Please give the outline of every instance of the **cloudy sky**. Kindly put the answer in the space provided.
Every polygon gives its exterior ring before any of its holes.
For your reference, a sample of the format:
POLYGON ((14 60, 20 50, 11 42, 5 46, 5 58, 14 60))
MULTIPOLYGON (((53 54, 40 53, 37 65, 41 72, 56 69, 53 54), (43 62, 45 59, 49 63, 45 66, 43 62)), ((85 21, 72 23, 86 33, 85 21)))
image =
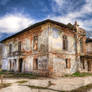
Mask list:
POLYGON ((78 21, 79 25, 88 31, 91 31, 92 29, 92 0, 0 0, 0 40, 1 40, 15 33, 20 31, 30 25, 42 20, 47 19, 49 18, 66 24, 70 22, 73 24, 74 24, 74 21, 78 21))

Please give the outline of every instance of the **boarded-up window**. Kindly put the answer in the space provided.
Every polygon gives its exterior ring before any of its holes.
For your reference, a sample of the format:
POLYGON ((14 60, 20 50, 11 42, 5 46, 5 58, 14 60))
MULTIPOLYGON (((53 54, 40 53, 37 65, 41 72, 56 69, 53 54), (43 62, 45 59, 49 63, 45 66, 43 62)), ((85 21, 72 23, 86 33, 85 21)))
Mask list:
POLYGON ((67 36, 64 35, 63 38, 63 50, 67 50, 68 48, 68 43, 67 36))
POLYGON ((70 59, 67 59, 65 60, 66 64, 66 68, 71 68, 71 64, 70 59))
POLYGON ((38 50, 38 36, 34 36, 33 43, 33 50, 38 50))

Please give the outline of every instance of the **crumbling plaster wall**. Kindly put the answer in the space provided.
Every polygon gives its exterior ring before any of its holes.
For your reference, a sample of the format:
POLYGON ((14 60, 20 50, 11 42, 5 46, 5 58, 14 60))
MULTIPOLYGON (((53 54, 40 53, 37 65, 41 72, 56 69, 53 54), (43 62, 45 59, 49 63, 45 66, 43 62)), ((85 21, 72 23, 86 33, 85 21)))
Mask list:
POLYGON ((33 59, 36 58, 38 58, 39 66, 38 68, 40 69, 44 69, 44 65, 46 68, 46 70, 48 66, 46 66, 48 62, 48 54, 47 56, 48 48, 48 24, 44 24, 46 25, 43 25, 33 29, 20 34, 10 39, 5 42, 4 41, 5 47, 5 48, 4 52, 7 52, 3 54, 5 55, 3 56, 5 56, 7 60, 4 62, 8 62, 7 67, 8 65, 8 71, 9 69, 9 62, 10 58, 13 63, 13 59, 18 59, 17 60, 18 63, 19 61, 18 62, 19 58, 19 57, 21 58, 23 58, 23 64, 22 71, 28 72, 33 71, 33 61, 34 63, 33 59), (18 51, 18 42, 21 41, 22 45, 22 50, 24 54, 24 56, 21 56, 21 57, 19 56, 16 58, 15 57, 17 56, 8 57, 9 51, 9 44, 12 44, 12 52, 18 51), (33 38, 36 34, 38 37, 38 50, 36 51, 33 50, 33 45, 34 41, 33 43, 33 38))
POLYGON ((86 49, 87 47, 87 53, 92 53, 92 43, 86 43, 87 45, 86 49))
POLYGON ((63 29, 58 27, 54 25, 53 24, 49 30, 49 53, 50 51, 49 58, 49 68, 51 72, 54 72, 52 73, 60 76, 63 74, 70 73, 70 74, 76 72, 76 66, 77 68, 76 63, 75 48, 75 39, 73 33, 69 32, 70 31, 72 30, 68 30, 68 32, 67 34, 67 29, 63 29), (68 50, 64 51, 66 50, 63 50, 63 35, 67 35, 68 43, 68 50), (71 67, 70 69, 66 69, 66 65, 65 61, 66 59, 70 59, 71 67))

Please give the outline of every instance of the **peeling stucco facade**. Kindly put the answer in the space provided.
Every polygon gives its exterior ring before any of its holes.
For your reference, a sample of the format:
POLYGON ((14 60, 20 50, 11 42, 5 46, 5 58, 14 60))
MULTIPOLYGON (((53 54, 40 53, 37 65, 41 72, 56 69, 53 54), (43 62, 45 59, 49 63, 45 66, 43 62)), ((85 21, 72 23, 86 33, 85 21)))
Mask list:
MULTIPOLYGON (((71 74, 77 71, 81 71, 83 70, 82 67, 83 66, 81 63, 81 56, 83 56, 83 58, 86 54, 86 42, 85 44, 86 38, 85 31, 79 28, 75 22, 75 28, 74 30, 70 30, 69 28, 62 27, 49 21, 47 22, 42 24, 26 31, 14 36, 14 37, 8 39, 4 41, 3 42, 4 46, 3 51, 4 52, 3 55, 2 61, 3 63, 2 68, 8 70, 8 71, 21 72, 30 72, 35 73, 52 75, 61 76, 65 74, 71 74), (64 49, 64 45, 63 47, 64 41, 63 42, 64 36, 67 37, 67 49, 64 49), (21 42, 21 49, 19 52, 19 42, 21 42), (9 48, 10 44, 12 44, 12 47, 10 47, 9 48), (81 39, 82 43, 80 43, 80 41, 81 39), (11 52, 9 51, 10 49, 11 48, 11 52)), ((86 69, 88 67, 84 68, 86 69)), ((86 62, 85 65, 86 66, 86 62)))

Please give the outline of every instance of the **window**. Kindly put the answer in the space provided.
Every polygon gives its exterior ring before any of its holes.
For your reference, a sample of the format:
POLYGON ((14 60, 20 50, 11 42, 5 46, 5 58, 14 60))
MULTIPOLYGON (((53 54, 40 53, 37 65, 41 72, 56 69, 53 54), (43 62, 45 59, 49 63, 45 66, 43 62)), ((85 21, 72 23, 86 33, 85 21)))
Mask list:
POLYGON ((65 60, 66 64, 66 68, 71 68, 71 66, 70 59, 67 59, 65 60))
POLYGON ((9 44, 9 53, 13 52, 12 51, 12 44, 9 44))
POLYGON ((18 51, 21 51, 21 41, 19 41, 18 44, 18 51))
POLYGON ((67 36, 64 35, 63 38, 63 50, 67 50, 68 48, 68 43, 67 36))
POLYGON ((83 52, 83 40, 81 38, 80 43, 80 51, 83 52))
POLYGON ((38 50, 38 36, 34 36, 33 43, 33 50, 38 50))

